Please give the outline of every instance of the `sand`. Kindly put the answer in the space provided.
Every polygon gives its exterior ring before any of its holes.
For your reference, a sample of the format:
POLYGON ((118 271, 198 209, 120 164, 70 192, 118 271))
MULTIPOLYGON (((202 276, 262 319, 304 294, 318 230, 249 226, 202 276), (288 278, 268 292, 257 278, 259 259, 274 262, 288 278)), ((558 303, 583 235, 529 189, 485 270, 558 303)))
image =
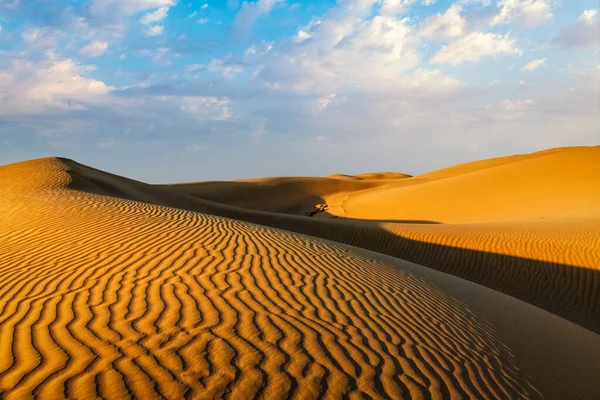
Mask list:
MULTIPOLYGON (((315 217, 320 221, 309 221, 289 215, 250 212, 239 208, 228 208, 220 204, 184 205, 189 209, 196 210, 284 229, 360 247, 420 264, 478 283, 528 302, 594 331, 600 334, 600 147, 577 147, 550 150, 532 154, 506 157, 464 164, 410 178, 380 181, 373 187, 360 190, 343 190, 319 196, 316 203, 327 203, 331 208, 315 217)), ((287 192, 281 191, 276 197, 283 198, 287 192)), ((302 196, 309 198, 312 192, 305 192, 302 196)), ((188 187, 188 194, 194 194, 193 188, 188 187)), ((167 188, 179 190, 176 185, 167 188)), ((244 198, 244 191, 237 194, 244 198)))
MULTIPOLYGON (((251 210, 193 196, 180 188, 148 185, 98 171, 64 159, 43 159, 0 167, 0 399, 47 398, 302 398, 599 398, 600 384, 597 378, 600 343, 598 334, 545 310, 467 280, 366 249, 377 247, 412 249, 415 253, 437 241, 465 248, 484 248, 502 253, 538 252, 543 255, 562 252, 557 243, 578 245, 563 257, 576 264, 597 262, 597 226, 593 218, 586 220, 584 210, 593 210, 594 197, 587 202, 567 193, 563 197, 580 208, 564 211, 531 234, 521 225, 530 222, 521 209, 514 221, 504 218, 481 223, 409 224, 356 221, 345 216, 332 220, 251 210), (499 239, 495 230, 516 233, 499 239), (400 241, 413 234, 411 245, 400 241)), ((356 199, 415 178, 377 179, 376 186, 307 192, 307 196, 356 199)), ((574 305, 597 298, 597 281, 594 275, 568 283, 574 305)), ((493 271, 500 265, 483 256, 464 266, 493 271)), ((561 281, 543 290, 551 298, 561 293, 561 281)), ((504 280, 520 288, 522 282, 517 274, 504 280)), ((441 252, 430 251, 424 259, 440 257, 441 252)), ((557 203, 541 205, 552 211, 557 203)))

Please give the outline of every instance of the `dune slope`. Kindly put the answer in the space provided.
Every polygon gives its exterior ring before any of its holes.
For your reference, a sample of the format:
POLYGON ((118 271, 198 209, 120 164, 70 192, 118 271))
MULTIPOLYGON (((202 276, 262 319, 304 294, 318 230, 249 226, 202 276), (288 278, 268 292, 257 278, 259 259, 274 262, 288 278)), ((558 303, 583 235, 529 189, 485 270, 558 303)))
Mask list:
MULTIPOLYGON (((410 178, 396 180, 362 191, 341 193, 327 213, 340 217, 334 221, 318 221, 290 216, 250 212, 216 205, 191 205, 193 209, 289 230, 349 244, 407 260, 470 280, 526 301, 600 333, 600 147, 555 149, 536 153, 473 162, 410 178)), ((167 188, 178 193, 178 186, 167 188)))
POLYGON ((350 218, 380 220, 408 220, 415 219, 435 221, 441 223, 482 223, 512 221, 537 221, 550 218, 580 218, 600 217, 600 146, 557 149, 532 154, 480 161, 426 174, 412 178, 422 183, 415 185, 389 185, 351 196, 344 205, 345 216, 350 218))
MULTIPOLYGON (((396 259, 339 244, 210 215, 83 191, 82 187, 106 192, 117 178, 91 169, 75 168, 64 160, 46 159, 0 167, 0 397, 8 399, 39 398, 223 398, 366 398, 597 398, 600 394, 595 368, 600 355, 599 335, 520 301, 469 282, 396 259)), ((144 193, 143 184, 121 179, 118 189, 125 198, 143 194, 155 203, 167 201, 159 191, 144 193)), ((172 201, 184 204, 188 199, 175 197, 172 201)))
POLYGON ((334 208, 336 204, 347 200, 350 194, 370 189, 386 184, 386 181, 364 180, 357 178, 356 180, 340 179, 330 177, 320 178, 283 177, 281 178, 269 178, 227 182, 207 182, 171 185, 167 185, 163 187, 194 197, 227 205, 255 210, 282 213, 294 215, 303 215, 307 212, 312 210, 314 205, 322 203, 328 203, 334 208))

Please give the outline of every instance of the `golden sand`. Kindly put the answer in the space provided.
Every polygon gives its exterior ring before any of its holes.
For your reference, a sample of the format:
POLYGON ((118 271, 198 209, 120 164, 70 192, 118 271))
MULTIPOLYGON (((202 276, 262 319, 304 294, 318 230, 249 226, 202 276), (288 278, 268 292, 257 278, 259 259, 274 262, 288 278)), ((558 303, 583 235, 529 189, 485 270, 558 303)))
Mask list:
MULTIPOLYGON (((535 279, 539 282, 530 302, 575 319, 587 315, 582 325, 593 324, 598 313, 598 267, 597 178, 593 170, 567 190, 568 176, 530 189, 537 194, 554 187, 559 200, 538 201, 547 218, 539 222, 531 215, 534 201, 515 204, 515 218, 510 220, 508 208, 490 211, 494 216, 473 218, 465 211, 462 224, 455 221, 459 214, 452 210, 444 224, 413 224, 354 221, 352 215, 330 220, 250 210, 216 202, 219 188, 206 200, 191 186, 158 187, 132 181, 60 159, 43 159, 0 167, 0 399, 49 398, 299 398, 593 398, 600 398, 600 382, 597 378, 600 343, 598 334, 532 305, 475 283, 379 253, 403 252, 443 270, 444 259, 454 275, 465 275, 491 288, 499 280, 523 295, 535 279), (534 255, 548 272, 518 271, 525 264, 501 259, 499 255, 519 260, 534 255), (553 281, 550 265, 563 270, 566 280, 553 281), (551 307, 557 304, 571 304, 559 312, 551 307), (284 231, 246 222, 241 219, 288 230, 284 231), (578 273, 587 264, 589 275, 578 273)), ((352 179, 343 182, 379 182, 371 187, 307 188, 304 196, 339 200, 340 214, 346 204, 373 201, 376 192, 415 188, 419 183, 401 183, 415 178, 352 179)), ((488 171, 514 164, 500 163, 488 171)), ((301 200, 292 213, 301 213, 301 200)))

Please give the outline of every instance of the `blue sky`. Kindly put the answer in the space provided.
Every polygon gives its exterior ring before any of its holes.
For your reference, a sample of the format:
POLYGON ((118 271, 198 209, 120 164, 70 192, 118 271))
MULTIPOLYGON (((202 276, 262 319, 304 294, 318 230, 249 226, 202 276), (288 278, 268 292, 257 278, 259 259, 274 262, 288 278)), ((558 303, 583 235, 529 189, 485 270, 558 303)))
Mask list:
POLYGON ((315 1, 271 0, 240 1, 128 0, 0 0, 0 164, 47 156, 63 156, 108 171, 153 183, 291 175, 320 175, 390 170, 415 174, 466 161, 561 146, 600 144, 600 30, 597 0, 338 0, 315 1))

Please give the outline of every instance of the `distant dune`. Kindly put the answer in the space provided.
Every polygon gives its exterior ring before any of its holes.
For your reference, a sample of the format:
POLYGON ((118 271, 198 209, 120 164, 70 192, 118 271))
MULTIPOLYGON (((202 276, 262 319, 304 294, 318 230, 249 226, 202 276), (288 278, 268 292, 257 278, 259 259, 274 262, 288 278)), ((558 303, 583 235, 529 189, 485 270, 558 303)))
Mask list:
POLYGON ((329 177, 323 178, 269 178, 227 182, 207 182, 171 185, 165 185, 165 188, 174 189, 179 192, 199 198, 228 205, 256 210, 297 215, 303 215, 317 204, 328 201, 332 204, 338 196, 374 188, 383 185, 379 182, 371 181, 337 179, 329 177))
POLYGON ((417 185, 389 185, 351 197, 343 207, 350 218, 386 220, 406 220, 415 219, 428 220, 444 223, 482 223, 512 221, 535 221, 547 218, 600 218, 600 147, 557 149, 524 156, 516 156, 467 164, 418 176, 412 179, 421 183, 417 185))
POLYGON ((0 398, 257 398, 555 398, 600 398, 600 382, 597 378, 600 343, 598 332, 599 281, 599 188, 600 148, 573 148, 486 162, 411 178, 399 176, 369 179, 283 178, 237 182, 155 186, 108 174, 66 159, 41 159, 0 167, 0 398), (332 205, 327 215, 311 218, 301 215, 321 201, 332 205), (456 277, 381 253, 412 259, 456 277), (461 277, 527 300, 529 304, 461 277))

